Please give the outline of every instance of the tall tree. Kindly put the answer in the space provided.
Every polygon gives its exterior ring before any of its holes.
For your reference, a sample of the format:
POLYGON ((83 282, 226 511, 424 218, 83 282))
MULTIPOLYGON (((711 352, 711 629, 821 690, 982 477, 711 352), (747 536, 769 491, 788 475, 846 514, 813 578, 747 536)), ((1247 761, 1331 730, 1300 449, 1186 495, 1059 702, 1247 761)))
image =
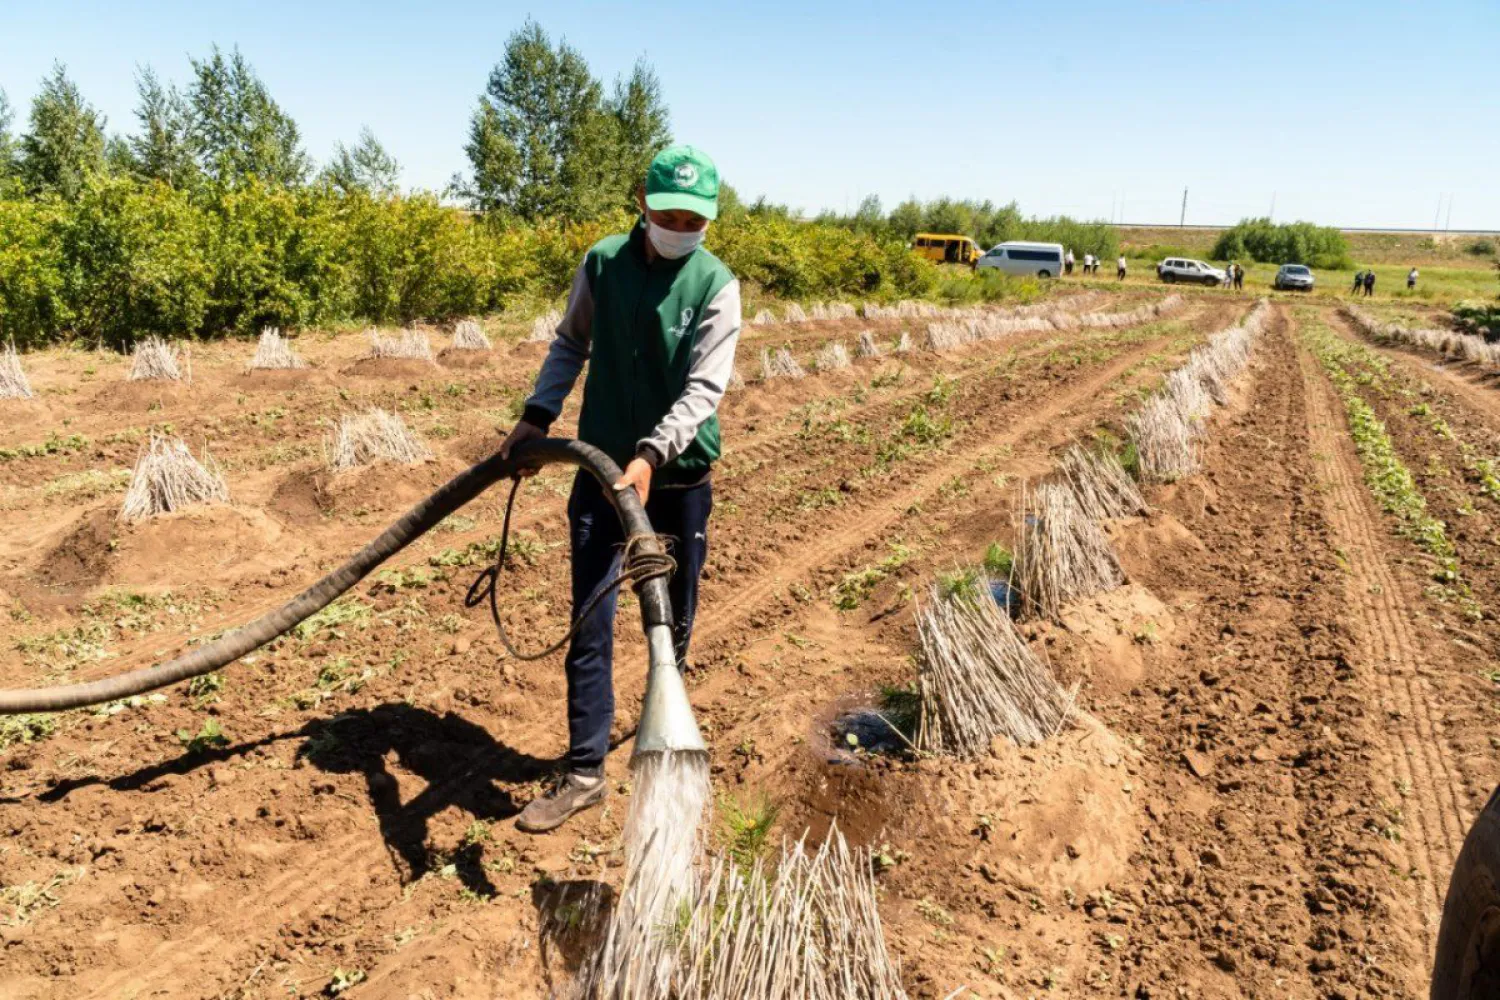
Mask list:
POLYGON ((15 141, 11 128, 13 121, 13 113, 4 90, 0 88, 0 182, 6 181, 13 171, 16 152, 15 141))
POLYGON ((76 198, 87 178, 103 169, 105 161, 105 118, 84 101, 77 87, 67 76, 65 68, 60 62, 44 80, 31 108, 29 130, 20 140, 19 173, 28 191, 34 194, 53 191, 70 200, 76 198))
POLYGON ((161 181, 173 187, 185 186, 198 171, 189 140, 190 111, 187 102, 175 86, 163 84, 148 65, 137 73, 138 102, 135 113, 140 125, 140 132, 129 140, 134 172, 140 177, 161 181))
POLYGON ((394 194, 398 190, 400 170, 399 164, 385 149, 368 127, 362 127, 358 141, 352 149, 340 142, 336 143, 334 156, 324 168, 323 179, 345 193, 360 191, 382 195, 394 194))
POLYGON ((209 59, 192 61, 194 80, 186 95, 190 114, 187 136, 204 172, 219 183, 234 187, 252 178, 276 184, 295 185, 304 182, 309 170, 309 160, 300 145, 300 132, 294 121, 280 108, 237 47, 228 58, 215 46, 209 59))
POLYGON ((661 95, 660 82, 650 64, 643 59, 637 61, 628 80, 617 80, 608 109, 617 126, 623 200, 627 208, 634 204, 635 189, 642 181, 651 159, 672 141, 668 109, 661 95))
POLYGON ((617 189, 613 176, 617 169, 617 129, 603 105, 602 89, 580 54, 563 41, 554 46, 538 23, 530 20, 507 40, 503 58, 490 72, 486 90, 471 120, 469 140, 465 147, 473 173, 455 185, 479 210, 504 212, 528 219, 546 216, 584 218, 608 208, 617 189))

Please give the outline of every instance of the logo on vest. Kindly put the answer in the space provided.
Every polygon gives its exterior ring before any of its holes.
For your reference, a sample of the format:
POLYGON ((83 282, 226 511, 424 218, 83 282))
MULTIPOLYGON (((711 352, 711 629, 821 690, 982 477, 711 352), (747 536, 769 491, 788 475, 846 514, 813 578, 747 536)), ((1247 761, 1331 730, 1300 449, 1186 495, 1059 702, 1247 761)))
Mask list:
POLYGON ((669 328, 668 333, 671 336, 679 339, 688 333, 692 325, 694 317, 694 310, 691 308, 686 308, 682 310, 680 317, 680 322, 676 325, 669 328))
POLYGON ((698 181, 698 171, 692 163, 684 162, 676 167, 674 173, 674 181, 681 188, 690 188, 698 181))

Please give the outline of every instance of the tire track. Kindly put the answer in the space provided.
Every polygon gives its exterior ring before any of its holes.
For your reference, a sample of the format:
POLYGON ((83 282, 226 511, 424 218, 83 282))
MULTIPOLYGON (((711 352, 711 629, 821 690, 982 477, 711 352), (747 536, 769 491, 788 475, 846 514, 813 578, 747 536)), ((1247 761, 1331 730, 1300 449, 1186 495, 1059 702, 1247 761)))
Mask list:
POLYGON ((1454 753, 1445 736, 1440 713, 1433 708, 1438 696, 1426 676, 1434 670, 1432 647, 1424 642, 1407 608, 1410 601, 1422 599, 1408 582, 1393 572, 1387 558, 1388 530, 1363 481, 1362 469, 1349 439, 1342 406, 1316 361, 1306 349, 1298 351, 1299 363, 1309 388, 1307 414, 1314 454, 1325 456, 1330 491, 1326 496, 1326 511, 1349 568, 1346 595, 1358 638, 1357 652, 1376 681, 1378 697, 1386 715, 1386 761, 1403 795, 1401 815, 1411 836, 1403 836, 1397 848, 1420 878, 1417 891, 1425 945, 1432 947, 1450 871, 1471 818, 1463 805, 1462 783, 1450 762, 1454 753))

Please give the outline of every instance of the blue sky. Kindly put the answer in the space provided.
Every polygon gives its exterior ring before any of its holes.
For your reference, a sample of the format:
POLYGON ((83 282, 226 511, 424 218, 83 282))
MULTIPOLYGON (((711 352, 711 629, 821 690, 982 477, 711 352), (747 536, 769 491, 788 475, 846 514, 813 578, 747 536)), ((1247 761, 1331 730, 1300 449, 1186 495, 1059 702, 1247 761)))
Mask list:
POLYGON ((1135 222, 1176 222, 1185 185, 1189 222, 1218 223, 1266 213, 1336 225, 1430 227, 1438 213, 1455 228, 1500 228, 1500 102, 1493 83, 1500 5, 1494 0, 1409 2, 1095 2, 947 4, 769 2, 741 4, 283 2, 0 2, 0 81, 20 119, 53 59, 60 60, 116 131, 133 129, 135 67, 149 62, 165 78, 185 80, 190 56, 238 44, 303 131, 309 153, 322 160, 367 123, 402 164, 405 184, 437 189, 465 165, 462 149, 468 117, 508 34, 529 15, 582 51, 598 76, 610 81, 645 55, 661 76, 677 137, 709 149, 736 188, 809 210, 853 208, 864 194, 877 193, 888 208, 908 195, 1014 198, 1028 214, 1062 213, 1135 222))

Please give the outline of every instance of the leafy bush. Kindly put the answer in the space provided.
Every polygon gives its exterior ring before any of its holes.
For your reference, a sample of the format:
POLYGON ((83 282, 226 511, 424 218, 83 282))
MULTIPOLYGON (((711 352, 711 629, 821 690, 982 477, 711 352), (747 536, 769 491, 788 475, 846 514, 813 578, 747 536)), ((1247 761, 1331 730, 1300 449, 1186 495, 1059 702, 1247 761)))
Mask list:
POLYGON ((1497 250, 1495 242, 1487 238, 1479 238, 1468 243, 1464 248, 1465 252, 1474 256, 1496 256, 1497 250))
POLYGON ((1481 335, 1488 341, 1500 340, 1500 303, 1466 302, 1455 304, 1452 313, 1459 326, 1467 332, 1481 335))
MULTIPOLYGON (((356 320, 381 323, 438 320, 493 311, 519 301, 550 301, 565 293, 581 257, 600 237, 632 227, 634 218, 620 211, 591 221, 522 223, 474 217, 423 192, 405 196, 335 189, 332 185, 289 187, 248 179, 236 188, 183 188, 111 174, 92 176, 72 203, 53 197, 0 199, 0 334, 24 349, 74 334, 121 348, 146 335, 250 335, 267 326, 289 328, 356 320)), ((711 227, 708 245, 751 287, 785 298, 895 298, 927 295, 935 288, 937 271, 896 241, 770 214, 737 212, 711 227)))
POLYGON ((1211 258, 1218 260, 1246 259, 1270 263, 1297 263, 1324 269, 1344 269, 1352 266, 1347 244, 1341 232, 1329 227, 1320 227, 1304 222, 1276 224, 1265 218, 1243 220, 1220 236, 1211 252, 1211 258))

